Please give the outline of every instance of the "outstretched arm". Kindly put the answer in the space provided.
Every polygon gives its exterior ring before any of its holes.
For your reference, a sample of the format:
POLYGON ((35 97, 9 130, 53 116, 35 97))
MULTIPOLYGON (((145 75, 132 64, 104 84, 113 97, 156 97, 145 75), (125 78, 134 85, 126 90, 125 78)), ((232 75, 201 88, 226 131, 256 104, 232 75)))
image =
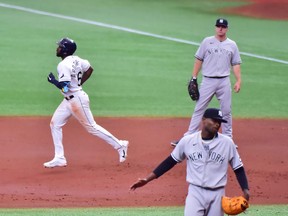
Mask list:
POLYGON ((154 174, 156 173, 151 172, 146 178, 139 178, 138 181, 133 184, 130 188, 130 190, 135 190, 137 188, 141 187, 145 185, 149 182, 155 179, 156 178, 158 177, 154 174))
POLYGON ((149 174, 148 174, 146 178, 139 178, 138 181, 133 184, 130 188, 130 190, 134 190, 137 188, 141 187, 145 185, 149 182, 159 177, 168 171, 172 168, 177 164, 177 161, 174 160, 171 155, 167 157, 154 171, 149 174))

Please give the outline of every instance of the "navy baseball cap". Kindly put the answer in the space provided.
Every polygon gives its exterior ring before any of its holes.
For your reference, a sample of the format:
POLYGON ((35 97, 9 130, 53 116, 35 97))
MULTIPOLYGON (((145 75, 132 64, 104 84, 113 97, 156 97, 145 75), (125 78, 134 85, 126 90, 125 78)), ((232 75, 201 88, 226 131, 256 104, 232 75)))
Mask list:
POLYGON ((227 123, 227 121, 223 119, 223 116, 221 110, 216 108, 208 108, 205 112, 203 116, 204 118, 208 118, 213 119, 221 121, 219 122, 227 123))
POLYGON ((226 19, 220 18, 216 20, 216 22, 215 26, 222 26, 226 28, 227 26, 228 28, 228 21, 226 19))

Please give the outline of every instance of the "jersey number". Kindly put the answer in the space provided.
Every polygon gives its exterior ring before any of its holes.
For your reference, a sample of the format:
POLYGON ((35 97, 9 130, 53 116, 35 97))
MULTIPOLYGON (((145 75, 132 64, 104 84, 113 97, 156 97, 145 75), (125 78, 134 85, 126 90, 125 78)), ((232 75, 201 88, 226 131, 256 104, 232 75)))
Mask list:
POLYGON ((78 82, 78 86, 81 86, 81 82, 83 73, 80 71, 77 75, 78 82))

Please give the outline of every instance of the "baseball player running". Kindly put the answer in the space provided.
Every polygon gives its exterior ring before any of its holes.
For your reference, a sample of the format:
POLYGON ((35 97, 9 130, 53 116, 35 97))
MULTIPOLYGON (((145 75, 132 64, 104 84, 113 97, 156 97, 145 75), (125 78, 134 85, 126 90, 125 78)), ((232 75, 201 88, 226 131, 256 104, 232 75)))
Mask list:
MULTIPOLYGON (((188 130, 184 135, 189 135, 199 130, 201 119, 205 110, 215 94, 220 103, 220 108, 223 113, 223 118, 228 122, 222 128, 222 133, 232 138, 232 125, 231 102, 231 94, 230 71, 232 67, 236 80, 234 86, 234 90, 237 94, 240 90, 241 84, 241 72, 240 68, 241 60, 240 54, 236 43, 232 40, 228 38, 226 34, 228 30, 228 20, 220 18, 216 20, 215 34, 214 36, 206 37, 202 42, 195 55, 195 60, 191 82, 197 83, 197 77, 201 68, 202 68, 202 82, 199 89, 199 97, 195 97, 196 105, 190 123, 188 130)), ((176 146, 179 141, 172 141, 171 145, 176 146)))
POLYGON ((204 112, 204 116, 202 118, 202 130, 183 137, 176 146, 170 155, 152 172, 144 178, 141 178, 130 187, 131 190, 134 190, 145 185, 149 182, 161 176, 173 167, 178 163, 187 160, 186 179, 189 184, 188 194, 186 198, 185 211, 185 216, 223 216, 224 214, 221 205, 221 199, 225 192, 225 187, 227 183, 228 164, 234 170, 239 184, 243 191, 243 195, 248 201, 250 196, 249 192, 248 183, 243 164, 237 151, 236 147, 231 138, 218 132, 221 125, 221 123, 228 123, 223 117, 220 109, 210 108, 204 112))
POLYGON ((70 117, 73 116, 82 124, 89 133, 104 140, 116 150, 118 151, 120 162, 124 162, 127 157, 128 141, 124 140, 119 140, 105 129, 96 123, 91 112, 89 102, 90 104, 89 98, 85 91, 83 91, 82 86, 90 77, 93 71, 93 69, 88 61, 77 56, 73 55, 77 48, 76 43, 72 40, 68 38, 62 38, 57 44, 56 56, 61 58, 63 60, 57 65, 58 81, 51 72, 48 76, 48 82, 52 83, 60 90, 64 97, 64 98, 54 113, 50 125, 53 140, 55 149, 55 155, 52 161, 44 163, 44 167, 49 168, 66 166, 67 162, 64 154, 64 150, 62 140, 62 128, 67 122, 70 117))

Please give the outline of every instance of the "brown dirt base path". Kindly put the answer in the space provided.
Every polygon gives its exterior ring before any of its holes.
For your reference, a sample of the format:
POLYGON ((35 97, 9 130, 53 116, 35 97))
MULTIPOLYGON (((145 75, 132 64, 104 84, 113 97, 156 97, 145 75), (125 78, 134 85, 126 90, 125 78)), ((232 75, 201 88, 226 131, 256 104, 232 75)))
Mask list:
MULTIPOLYGON (((185 162, 179 164, 159 179, 134 192, 129 191, 129 186, 139 178, 143 177, 169 155, 173 148, 168 144, 171 140, 179 138, 187 128, 190 119, 186 118, 179 119, 163 118, 96 118, 97 122, 120 139, 127 138, 130 142, 129 155, 126 164, 118 164, 118 153, 110 146, 98 138, 88 134, 77 121, 72 118, 64 128, 64 143, 68 164, 67 168, 44 169, 42 163, 52 159, 54 150, 49 126, 50 118, 22 117, 12 118, 3 116, 0 120, 0 150, 1 154, 0 173, 0 207, 92 207, 115 206, 171 206, 184 205, 187 187, 185 180, 185 162)), ((234 120, 235 140, 239 146, 239 151, 244 162, 250 183, 252 197, 251 204, 266 204, 287 203, 288 199, 287 182, 288 178, 287 161, 288 120, 234 120)), ((236 195, 241 193, 233 172, 230 168, 227 195, 236 195)))
POLYGON ((286 0, 246 0, 249 4, 243 6, 231 8, 227 8, 221 11, 225 12, 223 13, 234 14, 232 15, 239 14, 237 15, 252 17, 260 19, 282 20, 288 20, 288 1, 286 0))

